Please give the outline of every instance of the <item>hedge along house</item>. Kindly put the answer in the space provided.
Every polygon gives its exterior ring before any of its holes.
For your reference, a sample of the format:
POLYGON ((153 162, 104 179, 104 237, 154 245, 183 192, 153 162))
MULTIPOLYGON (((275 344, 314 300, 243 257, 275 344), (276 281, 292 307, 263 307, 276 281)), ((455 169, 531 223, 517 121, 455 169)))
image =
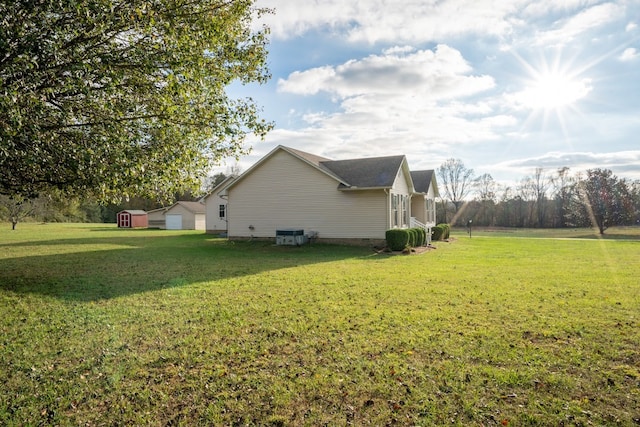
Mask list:
POLYGON ((221 193, 224 188, 231 184, 237 177, 232 175, 226 178, 212 189, 203 199, 205 205, 206 217, 206 233, 213 234, 227 233, 227 215, 228 205, 226 197, 221 193))
POLYGON ((178 201, 168 208, 164 213, 165 223, 165 229, 170 230, 205 230, 205 205, 199 202, 178 201))
POLYGON ((413 172, 419 180, 420 187, 416 188, 405 155, 344 160, 333 160, 279 145, 221 191, 228 203, 227 221, 229 239, 258 238, 274 238, 278 230, 288 229, 303 230, 305 234, 322 240, 377 245, 384 244, 386 229, 422 226, 430 236, 430 228, 435 225, 435 198, 437 189, 433 171, 413 172))
POLYGON ((124 210, 117 213, 116 217, 117 227, 120 228, 144 228, 148 227, 148 215, 146 211, 142 210, 124 210))

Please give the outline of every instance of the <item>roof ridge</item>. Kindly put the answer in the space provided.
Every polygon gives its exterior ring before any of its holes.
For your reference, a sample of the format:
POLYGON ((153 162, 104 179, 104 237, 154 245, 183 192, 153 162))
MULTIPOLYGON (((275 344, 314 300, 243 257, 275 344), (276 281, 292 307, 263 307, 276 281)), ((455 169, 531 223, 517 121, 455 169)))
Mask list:
POLYGON ((289 147, 283 146, 281 147, 317 165, 324 161, 331 161, 331 159, 318 155, 289 147))
POLYGON ((330 159, 326 161, 332 162, 336 162, 357 161, 376 160, 387 159, 398 158, 398 159, 406 157, 406 155, 400 154, 396 155, 383 156, 367 157, 361 157, 346 159, 344 159, 334 160, 330 159))

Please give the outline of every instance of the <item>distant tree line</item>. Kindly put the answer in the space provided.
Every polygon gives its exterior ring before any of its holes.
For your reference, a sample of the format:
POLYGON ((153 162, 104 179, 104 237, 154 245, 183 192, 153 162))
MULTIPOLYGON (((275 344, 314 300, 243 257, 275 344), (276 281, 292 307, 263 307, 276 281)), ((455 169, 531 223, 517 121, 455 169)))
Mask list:
POLYGON ((490 174, 475 176, 472 169, 467 169, 459 159, 449 159, 437 169, 438 183, 441 198, 437 213, 439 222, 447 222, 453 225, 468 225, 470 220, 474 226, 523 227, 534 228, 595 227, 603 234, 607 227, 640 224, 640 182, 617 177, 609 169, 591 169, 573 174, 567 166, 550 172, 537 167, 532 175, 524 177, 515 186, 503 186, 496 182, 490 174))
MULTIPOLYGON (((157 200, 141 197, 120 198, 121 202, 117 203, 105 203, 89 196, 82 197, 70 195, 64 192, 53 190, 32 198, 27 198, 20 195, 9 196, 0 194, 0 220, 10 222, 14 230, 18 223, 27 221, 48 222, 76 222, 99 223, 116 223, 116 213, 126 209, 139 209, 148 211, 168 205, 157 200)), ((224 173, 217 173, 206 178, 199 193, 194 193, 188 190, 173 194, 170 199, 169 205, 174 201, 196 201, 228 176, 224 173)), ((228 169, 228 173, 238 174, 240 170, 238 166, 228 169)))

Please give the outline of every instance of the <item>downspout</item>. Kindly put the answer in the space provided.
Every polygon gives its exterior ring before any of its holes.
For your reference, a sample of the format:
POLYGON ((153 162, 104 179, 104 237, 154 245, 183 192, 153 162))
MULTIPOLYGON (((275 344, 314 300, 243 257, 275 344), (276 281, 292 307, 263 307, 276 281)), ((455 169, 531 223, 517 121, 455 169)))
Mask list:
POLYGON ((229 205, 228 194, 224 195, 220 195, 220 198, 227 201, 227 204, 225 210, 225 221, 227 224, 227 230, 226 232, 227 238, 228 241, 230 236, 229 229, 229 205))
POLYGON ((386 228, 387 230, 391 228, 390 219, 390 210, 391 206, 390 193, 389 189, 385 188, 384 191, 386 196, 386 202, 387 200, 386 207, 386 219, 387 217, 386 228))

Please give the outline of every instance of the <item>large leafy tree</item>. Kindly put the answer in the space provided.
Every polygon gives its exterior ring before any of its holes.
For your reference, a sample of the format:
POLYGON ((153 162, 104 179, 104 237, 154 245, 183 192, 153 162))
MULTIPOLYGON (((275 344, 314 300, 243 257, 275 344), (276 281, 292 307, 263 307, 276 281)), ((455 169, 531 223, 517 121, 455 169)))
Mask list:
POLYGON ((601 235, 609 226, 629 224, 633 219, 634 210, 630 191, 626 181, 617 177, 609 169, 591 169, 586 171, 586 177, 577 183, 578 206, 573 213, 586 222, 598 228, 601 235))
POLYGON ((234 81, 263 83, 270 77, 266 64, 267 29, 251 30, 252 17, 268 11, 255 8, 253 0, 46 0, 4 1, 0 3, 0 194, 30 196, 55 188, 77 193, 90 193, 102 199, 110 199, 117 195, 168 195, 187 187, 197 188, 200 179, 220 159, 246 153, 245 137, 252 133, 262 138, 272 126, 259 117, 259 107, 250 99, 231 99, 225 89, 234 81))

